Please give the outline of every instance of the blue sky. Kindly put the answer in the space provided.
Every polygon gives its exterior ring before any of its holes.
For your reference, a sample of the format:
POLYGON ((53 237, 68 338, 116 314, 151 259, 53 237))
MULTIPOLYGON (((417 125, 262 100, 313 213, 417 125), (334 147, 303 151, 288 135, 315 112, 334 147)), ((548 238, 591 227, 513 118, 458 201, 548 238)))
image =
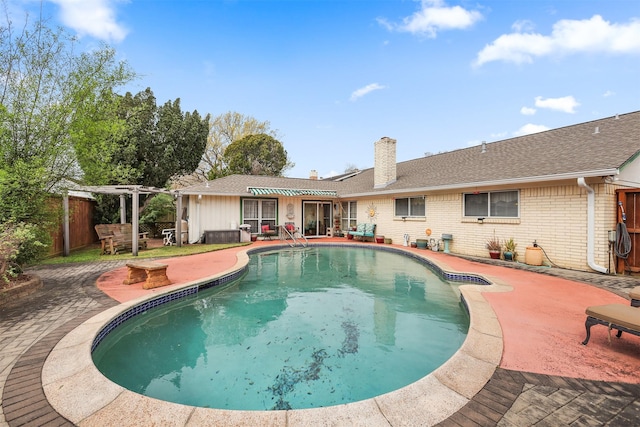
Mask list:
MULTIPOLYGON (((343 172, 348 165, 365 168, 373 166, 373 143, 384 135, 397 140, 397 161, 456 149, 629 112, 640 110, 640 0, 473 1, 407 0, 52 0, 42 2, 45 14, 81 37, 82 45, 88 49, 98 41, 107 41, 142 77, 127 89, 135 93, 150 86, 160 104, 180 97, 183 109, 216 116, 232 110, 272 124, 295 166, 286 176, 305 178, 313 168, 322 178, 343 172)), ((8 0, 15 21, 21 10, 38 10, 38 0, 8 0)))

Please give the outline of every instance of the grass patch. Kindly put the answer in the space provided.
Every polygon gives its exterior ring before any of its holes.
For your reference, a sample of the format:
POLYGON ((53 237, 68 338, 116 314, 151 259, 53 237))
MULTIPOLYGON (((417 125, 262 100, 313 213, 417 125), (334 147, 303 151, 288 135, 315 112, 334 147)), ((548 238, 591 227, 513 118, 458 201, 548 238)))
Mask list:
POLYGON ((164 246, 155 248, 139 250, 136 258, 130 252, 114 255, 100 255, 100 248, 92 248, 84 249, 72 252, 68 257, 58 256, 42 260, 36 264, 38 265, 66 264, 70 263, 93 262, 135 259, 156 258, 184 256, 226 249, 229 248, 248 245, 251 243, 233 243, 229 244, 193 244, 181 246, 164 246))

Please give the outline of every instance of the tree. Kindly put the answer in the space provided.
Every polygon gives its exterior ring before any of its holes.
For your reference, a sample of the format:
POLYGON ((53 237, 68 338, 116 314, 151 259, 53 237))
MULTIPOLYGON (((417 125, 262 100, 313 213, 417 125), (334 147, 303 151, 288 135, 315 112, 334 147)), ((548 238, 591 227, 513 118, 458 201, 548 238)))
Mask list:
MULTIPOLYGON (((207 141, 210 116, 202 118, 197 111, 183 113, 180 106, 180 100, 168 101, 163 106, 157 107, 155 96, 149 87, 134 95, 128 92, 123 96, 103 95, 100 103, 95 107, 95 111, 111 118, 103 125, 97 119, 93 121, 95 133, 104 137, 78 140, 76 151, 84 156, 81 162, 86 178, 91 178, 94 185, 133 184, 162 188, 167 186, 172 177, 193 173, 201 160, 207 141), (96 146, 95 140, 103 141, 103 146, 96 146)), ((112 196, 98 196, 97 214, 100 221, 111 222, 119 216, 118 200, 112 196)), ((140 202, 145 202, 148 198, 142 197, 140 202)))
POLYGON ((151 89, 147 89, 135 95, 128 93, 120 99, 118 115, 120 119, 126 122, 126 129, 117 141, 118 149, 113 158, 113 163, 124 169, 134 170, 135 181, 128 183, 164 188, 171 177, 182 174, 190 174, 196 169, 204 152, 207 141, 209 114, 203 119, 195 109, 192 113, 183 113, 180 106, 180 99, 168 102, 157 108, 155 97, 151 89))
POLYGON ((253 117, 230 111, 214 118, 209 125, 209 131, 206 149, 197 171, 197 175, 200 180, 214 179, 227 174, 225 170, 227 166, 224 159, 224 154, 227 147, 233 142, 250 135, 262 134, 266 134, 274 138, 278 138, 278 131, 270 129, 270 122, 266 121, 259 121, 253 117))
POLYGON ((30 24, 28 18, 20 31, 15 31, 12 23, 7 16, 5 24, 0 27, 0 179, 0 223, 11 222, 20 228, 22 223, 36 225, 35 239, 46 244, 49 240, 48 231, 58 218, 47 206, 47 193, 66 179, 79 177, 80 173, 72 142, 72 134, 79 129, 78 123, 88 120, 85 106, 93 104, 99 95, 131 80, 134 76, 125 62, 115 62, 115 50, 103 45, 81 54, 76 53, 76 40, 61 29, 55 30, 48 28, 42 17, 30 24))
POLYGON ((347 173, 357 172, 359 169, 355 164, 351 163, 347 163, 347 164, 345 167, 344 173, 346 174, 347 173))
POLYGON ((116 62, 114 50, 104 45, 92 51, 79 54, 75 54, 75 39, 59 29, 55 32, 47 27, 41 17, 31 28, 27 24, 20 34, 14 34, 11 22, 7 20, 7 26, 0 29, 0 69, 2 73, 0 80, 0 103, 4 107, 1 115, 2 137, 0 165, 10 165, 16 161, 33 162, 45 168, 47 187, 52 188, 61 180, 71 177, 77 177, 79 172, 71 141, 72 128, 76 127, 86 109, 85 105, 94 103, 98 94, 129 82, 134 76, 125 62, 116 62))
POLYGON ((143 176, 147 179, 156 181, 155 187, 165 186, 172 176, 190 174, 196 170, 205 151, 209 129, 210 115, 202 118, 196 109, 191 113, 187 112, 183 114, 180 107, 180 98, 172 102, 168 101, 159 108, 156 129, 156 140, 147 159, 143 176), (151 167, 150 159, 155 159, 156 163, 151 167))
POLYGON ((128 163, 117 162, 116 158, 122 154, 122 147, 119 141, 123 140, 127 127, 127 123, 125 119, 118 116, 118 110, 121 97, 111 91, 106 91, 96 98, 94 103, 85 105, 82 116, 72 126, 71 134, 78 163, 83 171, 83 182, 88 185, 122 184, 136 182, 140 173, 128 163))
POLYGON ((228 166, 226 170, 226 174, 243 174, 277 176, 282 176, 285 170, 294 166, 289 160, 281 142, 268 135, 262 134, 257 135, 250 135, 235 141, 228 146, 224 153, 224 160, 228 166))

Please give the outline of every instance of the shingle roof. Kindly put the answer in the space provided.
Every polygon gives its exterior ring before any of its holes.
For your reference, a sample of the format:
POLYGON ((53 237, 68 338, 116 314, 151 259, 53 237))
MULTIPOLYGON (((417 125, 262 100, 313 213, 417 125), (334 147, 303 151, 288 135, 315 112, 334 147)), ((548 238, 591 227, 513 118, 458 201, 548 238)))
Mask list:
POLYGON ((361 194, 368 194, 449 188, 489 185, 499 183, 533 182, 582 176, 602 176, 611 174, 640 153, 640 112, 635 112, 486 144, 486 152, 481 145, 397 163, 397 180, 383 189, 374 189, 374 177, 373 168, 364 170, 352 177, 339 182, 293 178, 233 175, 209 182, 208 186, 198 185, 181 190, 186 194, 247 194, 247 187, 259 187, 289 189, 335 190, 340 197, 361 194))
POLYGON ((232 175, 221 178, 181 189, 180 193, 185 194, 222 195, 228 195, 247 196, 252 195, 250 188, 259 188, 279 190, 311 190, 325 191, 330 190, 337 191, 341 183, 337 182, 307 179, 265 176, 251 175, 232 175))
POLYGON ((640 111, 622 115, 486 144, 486 152, 482 152, 482 146, 476 146, 398 163, 396 182, 378 190, 373 190, 373 168, 363 171, 360 175, 345 181, 340 193, 356 194, 365 193, 409 191, 413 189, 431 189, 486 185, 503 182, 533 182, 577 176, 601 176, 609 174, 640 153, 640 111))

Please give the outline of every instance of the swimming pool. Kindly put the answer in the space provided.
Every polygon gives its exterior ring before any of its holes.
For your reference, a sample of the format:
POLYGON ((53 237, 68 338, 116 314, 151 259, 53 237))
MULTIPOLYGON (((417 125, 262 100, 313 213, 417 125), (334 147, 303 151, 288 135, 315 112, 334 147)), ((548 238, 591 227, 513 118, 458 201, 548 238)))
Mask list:
POLYGON ((306 250, 287 250, 253 255, 242 281, 147 310, 124 322, 101 339, 94 352, 94 360, 101 371, 115 382, 144 395, 194 406, 254 410, 320 407, 361 400, 395 390, 423 377, 448 359, 460 346, 465 339, 469 322, 466 312, 460 305, 457 285, 448 283, 415 259, 385 251, 363 248, 311 248, 306 250), (142 372, 143 366, 152 366, 156 372, 142 372), (266 277, 274 279, 267 285, 261 280, 266 277), (435 355, 426 355, 429 349, 437 350, 435 355))

